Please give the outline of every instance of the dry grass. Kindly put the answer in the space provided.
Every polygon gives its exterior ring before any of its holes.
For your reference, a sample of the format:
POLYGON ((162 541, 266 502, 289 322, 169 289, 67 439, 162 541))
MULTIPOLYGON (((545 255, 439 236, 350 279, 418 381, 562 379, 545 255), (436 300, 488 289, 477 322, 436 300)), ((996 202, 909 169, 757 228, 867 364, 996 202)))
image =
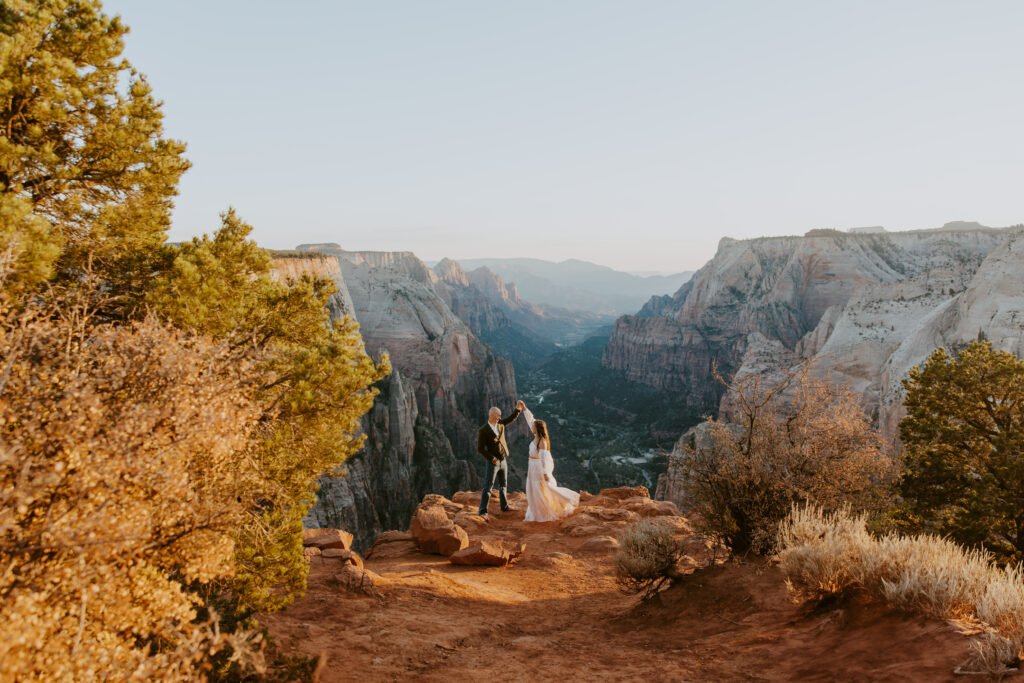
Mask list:
POLYGON ((815 507, 795 508, 779 529, 779 558, 790 589, 798 600, 819 600, 851 590, 862 590, 897 607, 950 619, 963 628, 980 634, 972 644, 972 657, 960 669, 996 674, 1003 673, 1017 666, 1024 646, 1024 576, 1020 567, 997 568, 986 551, 966 549, 951 541, 933 536, 906 536, 895 534, 874 537, 867 530, 865 517, 845 511, 828 514, 815 507))
POLYGON ((645 598, 653 596, 664 585, 680 578, 678 565, 684 555, 684 548, 673 527, 659 520, 649 520, 645 519, 632 526, 623 536, 620 541, 620 546, 615 562, 617 582, 626 593, 643 593, 645 598))

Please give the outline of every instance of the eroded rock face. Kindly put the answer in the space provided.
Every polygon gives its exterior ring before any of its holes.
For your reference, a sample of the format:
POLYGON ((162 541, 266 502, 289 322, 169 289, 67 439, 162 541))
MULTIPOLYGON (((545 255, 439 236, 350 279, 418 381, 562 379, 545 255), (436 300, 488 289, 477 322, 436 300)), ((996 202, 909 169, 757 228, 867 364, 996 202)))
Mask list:
POLYGON ((765 361, 782 365, 787 359, 821 357, 836 376, 852 382, 878 405, 881 369, 898 345, 948 301, 966 291, 986 257, 1007 240, 1008 230, 956 226, 952 229, 895 233, 844 233, 823 230, 806 237, 778 237, 739 241, 724 239, 715 257, 672 297, 654 298, 638 315, 619 318, 602 360, 606 367, 623 372, 629 380, 678 393, 687 406, 708 414, 717 412, 723 388, 709 376, 713 362, 726 374, 743 371, 765 361))
POLYGON ((345 464, 345 477, 322 477, 317 501, 305 520, 306 526, 347 528, 355 535, 354 548, 364 550, 378 533, 384 529, 405 528, 424 493, 449 493, 477 485, 475 433, 491 404, 509 408, 514 403, 515 383, 511 364, 493 354, 452 311, 435 289, 439 277, 410 252, 347 252, 331 244, 299 247, 310 252, 310 258, 281 259, 280 277, 299 277, 304 262, 310 273, 334 278, 340 293, 332 298, 331 316, 352 315, 357 321, 368 352, 375 358, 388 351, 394 371, 379 384, 380 395, 362 422, 367 446, 345 464))
MULTIPOLYGON (((815 324, 792 345, 792 335, 773 335, 760 328, 751 330, 737 318, 736 331, 750 330, 730 347, 714 347, 706 336, 701 343, 717 349, 718 359, 727 359, 737 375, 759 374, 771 380, 808 362, 812 375, 850 386, 864 397, 865 411, 874 418, 887 439, 896 440, 903 407, 904 391, 901 382, 912 367, 923 362, 939 346, 954 350, 982 337, 1000 349, 1024 355, 1024 229, 1019 227, 1000 230, 979 228, 830 237, 852 255, 845 262, 858 264, 857 285, 842 302, 829 297, 815 324), (880 258, 874 269, 867 266, 880 258)), ((656 498, 675 501, 682 509, 687 509, 683 483, 670 457, 670 468, 659 480, 656 498)), ((735 414, 733 398, 725 394, 718 405, 718 418, 727 420, 735 414)), ((750 313, 771 311, 771 299, 766 292, 750 299, 758 304, 750 313)), ((700 424, 683 437, 697 447, 707 435, 700 424)), ((783 238, 793 242, 793 259, 803 253, 799 238, 783 238)), ((678 316, 689 304, 689 296, 673 313, 678 316)), ((751 295, 768 290, 763 286, 749 290, 751 295)), ((734 250, 745 243, 731 242, 726 248, 734 250)), ((817 287, 811 279, 808 292, 817 287)))

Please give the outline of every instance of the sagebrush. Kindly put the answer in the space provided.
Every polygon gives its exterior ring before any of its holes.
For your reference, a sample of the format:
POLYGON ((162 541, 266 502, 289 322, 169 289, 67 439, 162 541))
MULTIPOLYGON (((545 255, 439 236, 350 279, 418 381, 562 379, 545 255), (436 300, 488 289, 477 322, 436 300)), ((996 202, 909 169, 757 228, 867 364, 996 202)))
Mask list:
POLYGON ((1024 575, 1020 567, 998 567, 990 554, 983 550, 965 548, 952 541, 931 535, 904 535, 892 532, 876 536, 868 532, 866 516, 845 510, 829 513, 810 506, 795 508, 781 526, 779 534, 779 561, 794 597, 800 600, 816 600, 860 590, 897 607, 955 620, 982 631, 972 644, 973 656, 962 669, 1001 674, 1017 666, 1024 647, 1024 575))

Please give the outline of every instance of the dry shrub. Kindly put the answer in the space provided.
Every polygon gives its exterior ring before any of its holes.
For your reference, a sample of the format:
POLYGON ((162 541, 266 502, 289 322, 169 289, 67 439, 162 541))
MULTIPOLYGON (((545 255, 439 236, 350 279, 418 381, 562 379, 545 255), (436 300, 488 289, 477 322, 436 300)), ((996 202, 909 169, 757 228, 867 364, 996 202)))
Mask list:
POLYGON ((685 554, 682 542, 676 535, 674 527, 660 520, 645 519, 635 524, 623 535, 615 562, 617 582, 626 593, 643 593, 645 598, 653 596, 667 583, 680 579, 682 575, 678 570, 678 564, 685 554))
POLYGON ((889 483, 897 473, 893 460, 887 453, 885 441, 861 409, 861 398, 848 387, 833 385, 829 378, 816 381, 805 370, 786 374, 779 382, 768 382, 756 374, 726 382, 733 407, 730 422, 709 420, 708 442, 696 448, 688 448, 671 464, 678 470, 706 532, 723 540, 733 551, 768 553, 773 549, 779 524, 795 503, 813 503, 830 510, 850 505, 862 510, 881 511, 887 507, 889 483))
POLYGON ((972 643, 973 657, 961 668, 999 674, 1017 664, 1024 644, 1024 576, 1020 567, 998 568, 987 551, 967 549, 951 541, 930 535, 908 536, 892 533, 875 538, 868 532, 866 517, 843 510, 827 514, 814 506, 795 508, 782 525, 779 534, 779 559, 789 587, 795 598, 818 600, 852 590, 862 590, 897 607, 954 620, 963 626, 979 630, 982 634, 972 643))
POLYGON ((1 680, 195 680, 202 659, 223 650, 243 665, 262 666, 251 633, 222 634, 215 619, 197 620, 198 587, 233 572, 231 531, 242 522, 254 466, 241 458, 259 412, 247 397, 248 370, 223 347, 177 333, 150 320, 130 327, 86 324, 71 308, 31 312, 0 319, 0 638, 1 680))

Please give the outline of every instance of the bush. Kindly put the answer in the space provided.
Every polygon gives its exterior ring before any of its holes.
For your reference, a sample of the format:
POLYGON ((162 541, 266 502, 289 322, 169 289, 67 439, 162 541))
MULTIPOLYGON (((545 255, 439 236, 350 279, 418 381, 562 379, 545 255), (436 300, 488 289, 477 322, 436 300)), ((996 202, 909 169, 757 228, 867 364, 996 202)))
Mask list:
POLYGON ((630 528, 621 539, 619 549, 615 562, 617 582, 624 591, 630 593, 643 593, 645 598, 653 597, 665 584, 681 579, 682 575, 678 569, 678 564, 685 554, 682 542, 675 534, 675 529, 661 520, 642 520, 630 528))
POLYGON ((199 586, 232 575, 233 531, 244 520, 256 471, 246 452, 259 410, 249 397, 250 371, 223 346, 179 333, 150 320, 131 326, 80 326, 81 320, 57 308, 43 312, 31 310, 0 319, 0 357, 4 360, 0 386, 0 566, 0 650, 5 680, 196 679, 200 662, 213 652, 226 650, 233 659, 260 667, 250 633, 222 634, 215 619, 198 620, 199 586))
POLYGON ((861 590, 896 607, 950 619, 980 630, 981 634, 972 644, 973 655, 964 668, 992 673, 1000 673, 1017 664, 1024 642, 1024 575, 1019 567, 1000 569, 994 565, 990 553, 967 549, 951 541, 930 535, 909 536, 890 533, 876 538, 869 533, 865 516, 843 511, 825 513, 814 507, 794 508, 779 531, 779 564, 796 599, 817 600, 861 590))
POLYGON ((860 408, 860 398, 847 386, 833 386, 829 380, 812 380, 806 372, 788 375, 773 384, 756 375, 726 383, 735 408, 732 423, 710 419, 707 425, 708 443, 684 448, 682 456, 674 457, 672 465, 680 472, 688 499, 693 501, 704 531, 724 541, 733 551, 767 553, 773 549, 779 522, 785 518, 794 503, 812 502, 831 510, 850 505, 878 512, 888 507, 888 488, 896 469, 887 453, 883 438, 860 408))

